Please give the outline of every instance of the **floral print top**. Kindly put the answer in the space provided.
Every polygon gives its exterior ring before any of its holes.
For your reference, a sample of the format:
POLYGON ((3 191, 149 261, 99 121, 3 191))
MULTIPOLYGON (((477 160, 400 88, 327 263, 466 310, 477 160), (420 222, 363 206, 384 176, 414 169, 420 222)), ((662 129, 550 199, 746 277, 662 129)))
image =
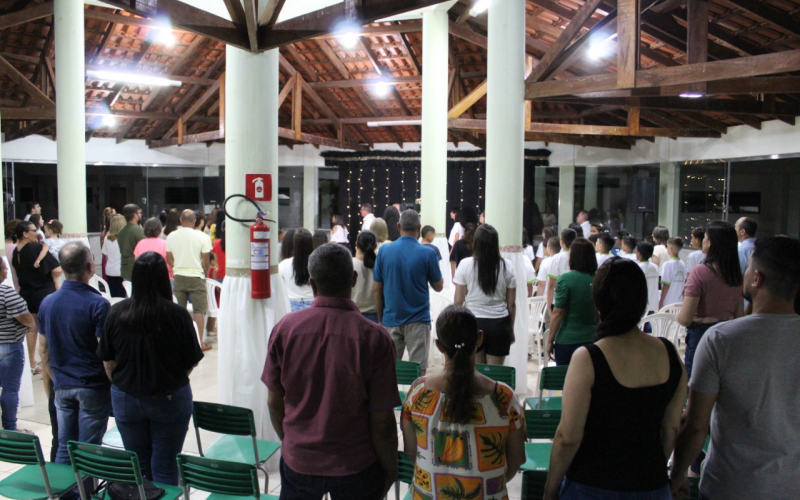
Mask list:
POLYGON ((415 430, 417 441, 417 458, 415 468, 415 477, 411 488, 413 500, 431 500, 435 498, 445 500, 507 500, 506 477, 506 455, 505 450, 508 433, 521 427, 521 406, 512 389, 505 384, 497 383, 492 395, 475 396, 472 420, 464 426, 450 421, 444 402, 446 397, 442 392, 426 389, 423 376, 411 386, 403 406, 402 418, 411 422, 415 430))

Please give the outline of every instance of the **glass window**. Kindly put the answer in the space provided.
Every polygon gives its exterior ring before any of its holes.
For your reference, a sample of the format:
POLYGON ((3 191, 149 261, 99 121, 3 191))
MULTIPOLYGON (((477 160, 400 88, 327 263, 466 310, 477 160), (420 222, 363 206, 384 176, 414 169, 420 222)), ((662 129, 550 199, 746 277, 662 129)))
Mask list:
MULTIPOLYGON (((303 180, 304 176, 302 167, 279 167, 278 193, 279 219, 278 219, 280 227, 285 228, 298 228, 303 227, 303 180)), ((306 228, 313 232, 314 228, 306 228)))

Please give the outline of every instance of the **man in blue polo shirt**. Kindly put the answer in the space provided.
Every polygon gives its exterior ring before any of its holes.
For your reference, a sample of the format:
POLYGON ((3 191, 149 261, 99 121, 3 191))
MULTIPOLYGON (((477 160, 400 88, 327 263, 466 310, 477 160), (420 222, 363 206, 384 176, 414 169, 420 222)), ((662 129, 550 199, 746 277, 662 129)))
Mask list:
POLYGON ((101 361, 96 354, 98 342, 110 307, 108 301, 95 289, 87 284, 94 273, 94 265, 90 249, 82 243, 70 242, 62 248, 59 255, 62 269, 66 279, 59 290, 45 298, 38 311, 39 330, 45 339, 42 343, 42 351, 49 351, 49 365, 53 374, 58 425, 58 449, 56 463, 70 464, 67 448, 68 441, 72 440, 95 444, 101 444, 111 410, 110 383, 101 361))
POLYGON ((443 289, 443 281, 436 252, 418 242, 421 224, 419 214, 413 210, 405 210, 401 216, 398 225, 401 237, 397 240, 380 248, 374 268, 374 289, 378 319, 378 323, 387 328, 394 341, 397 359, 402 359, 405 348, 408 348, 410 361, 420 363, 423 375, 427 368, 431 329, 429 283, 437 293, 443 289))

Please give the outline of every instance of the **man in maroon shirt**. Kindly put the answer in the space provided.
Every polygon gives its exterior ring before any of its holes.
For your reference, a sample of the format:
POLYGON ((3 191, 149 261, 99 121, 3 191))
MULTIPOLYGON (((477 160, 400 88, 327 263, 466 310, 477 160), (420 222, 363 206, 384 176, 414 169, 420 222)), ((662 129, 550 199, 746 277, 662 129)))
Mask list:
POLYGON ((384 497, 397 477, 397 431, 394 408, 400 404, 395 371, 395 350, 393 341, 385 329, 363 317, 350 297, 357 276, 353 269, 351 254, 341 245, 327 244, 316 249, 309 258, 310 283, 315 298, 311 307, 285 316, 273 329, 262 380, 269 389, 268 403, 272 424, 282 441, 281 480, 281 499, 320 499, 328 492, 333 500, 344 499, 376 500, 384 497))

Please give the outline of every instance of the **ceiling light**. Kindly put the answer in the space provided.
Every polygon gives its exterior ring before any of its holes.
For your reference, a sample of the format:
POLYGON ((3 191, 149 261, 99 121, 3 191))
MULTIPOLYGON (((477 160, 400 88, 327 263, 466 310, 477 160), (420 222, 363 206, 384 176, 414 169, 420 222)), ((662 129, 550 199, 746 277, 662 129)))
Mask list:
POLYGON ((680 97, 685 98, 693 99, 702 98, 704 95, 702 93, 696 92, 686 92, 680 94, 680 97))
POLYGON ((397 120, 395 121, 375 121, 367 122, 367 127, 375 127, 398 126, 406 126, 421 125, 423 120, 397 120))
POLYGON ((348 48, 354 48, 357 44, 358 40, 358 36, 353 30, 348 30, 343 33, 337 38, 339 42, 343 47, 348 48))
POLYGON ((163 45, 167 47, 173 47, 175 44, 175 39, 171 29, 168 28, 157 29, 155 35, 155 42, 163 45))
POLYGON ((602 42, 598 43, 591 43, 588 52, 589 57, 596 60, 600 59, 608 54, 608 50, 606 45, 602 42))
POLYGON ((388 95, 390 90, 388 82, 380 82, 376 84, 372 88, 373 93, 377 96, 383 97, 388 95))
POLYGON ((128 84, 139 84, 151 86, 181 86, 182 82, 158 76, 145 74, 124 72, 97 70, 86 70, 87 77, 98 80, 127 83, 128 84))
POLYGON ((774 159, 779 159, 780 157, 781 156, 777 154, 773 154, 772 156, 771 154, 771 159, 776 160, 774 159))
POLYGON ((488 9, 491 0, 478 0, 469 11, 469 16, 475 17, 484 12, 488 9))
POLYGON ((102 116, 102 125, 106 127, 115 127, 117 123, 117 119, 113 116, 109 114, 107 114, 102 116))

